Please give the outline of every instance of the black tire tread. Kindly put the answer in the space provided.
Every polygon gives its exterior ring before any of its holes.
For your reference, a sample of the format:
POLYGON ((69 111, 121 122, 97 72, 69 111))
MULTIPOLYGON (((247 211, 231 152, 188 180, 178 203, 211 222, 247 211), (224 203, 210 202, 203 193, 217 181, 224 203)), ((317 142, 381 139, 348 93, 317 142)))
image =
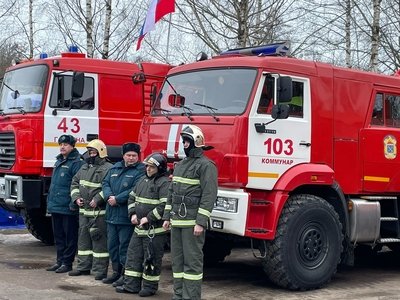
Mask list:
POLYGON ((54 245, 54 240, 51 222, 51 218, 41 213, 40 209, 34 209, 32 210, 24 210, 22 215, 24 219, 25 224, 29 232, 36 238, 42 242, 47 245, 54 245))
POLYGON ((275 239, 267 243, 266 251, 266 255, 262 262, 264 271, 272 282, 282 287, 292 290, 307 290, 319 288, 331 279, 319 285, 303 286, 294 278, 290 277, 287 267, 290 263, 285 261, 282 252, 286 242, 284 238, 287 232, 288 223, 294 214, 301 209, 305 207, 316 206, 324 206, 330 210, 337 223, 340 227, 340 233, 341 237, 340 246, 340 252, 337 256, 337 261, 331 277, 337 272, 337 266, 340 262, 340 254, 343 250, 342 240, 343 240, 342 226, 339 221, 339 217, 337 213, 331 205, 323 199, 313 195, 302 194, 292 196, 285 205, 278 223, 275 239))

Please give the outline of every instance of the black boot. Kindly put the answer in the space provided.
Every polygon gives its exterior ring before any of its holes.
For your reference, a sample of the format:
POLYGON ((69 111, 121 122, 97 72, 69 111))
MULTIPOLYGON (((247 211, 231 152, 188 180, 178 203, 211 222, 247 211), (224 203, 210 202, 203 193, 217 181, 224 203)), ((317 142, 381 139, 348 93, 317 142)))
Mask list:
POLYGON ((156 292, 152 290, 144 288, 145 289, 143 289, 139 291, 139 296, 142 297, 147 297, 155 295, 156 292))
POLYGON ((125 269, 126 268, 122 267, 121 276, 117 279, 119 280, 114 281, 112 285, 113 287, 122 286, 124 283, 124 273, 125 269))
POLYGON ((106 284, 111 284, 116 281, 118 280, 121 275, 122 267, 119 263, 112 263, 112 266, 113 272, 109 277, 102 279, 102 282, 106 284))
POLYGON ((135 294, 139 293, 140 289, 133 290, 127 289, 124 287, 124 285, 120 286, 117 286, 116 288, 116 292, 121 293, 128 293, 135 294))

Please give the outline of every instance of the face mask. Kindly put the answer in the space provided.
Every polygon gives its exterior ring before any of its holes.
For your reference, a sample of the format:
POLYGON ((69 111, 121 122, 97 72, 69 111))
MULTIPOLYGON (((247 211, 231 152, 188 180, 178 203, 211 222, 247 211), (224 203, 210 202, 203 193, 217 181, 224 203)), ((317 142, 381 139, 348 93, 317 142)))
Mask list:
POLYGON ((183 144, 186 140, 187 141, 191 144, 186 148, 184 148, 184 151, 187 157, 189 156, 190 150, 195 148, 194 143, 194 141, 192 139, 184 137, 183 140, 183 144))
POLYGON ((86 159, 86 160, 89 165, 93 165, 96 164, 98 157, 99 156, 91 156, 86 159))

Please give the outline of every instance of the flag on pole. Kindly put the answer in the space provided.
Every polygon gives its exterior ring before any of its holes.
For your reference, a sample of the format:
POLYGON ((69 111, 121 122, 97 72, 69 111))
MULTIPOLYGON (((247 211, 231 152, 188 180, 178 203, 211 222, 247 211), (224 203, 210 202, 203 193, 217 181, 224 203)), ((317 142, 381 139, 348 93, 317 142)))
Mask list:
POLYGON ((154 29, 156 23, 164 16, 175 11, 175 0, 152 0, 146 18, 142 27, 138 41, 136 50, 140 49, 141 42, 145 35, 150 31, 154 29))

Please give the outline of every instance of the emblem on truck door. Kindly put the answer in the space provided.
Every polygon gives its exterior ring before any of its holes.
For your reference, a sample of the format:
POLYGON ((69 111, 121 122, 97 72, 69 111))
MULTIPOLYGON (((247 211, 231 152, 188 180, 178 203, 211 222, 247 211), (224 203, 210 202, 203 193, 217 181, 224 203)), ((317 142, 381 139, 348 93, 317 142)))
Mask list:
POLYGON ((397 154, 397 142, 396 138, 392 135, 389 135, 385 136, 383 141, 384 143, 384 154, 386 159, 392 160, 396 158, 397 154))

